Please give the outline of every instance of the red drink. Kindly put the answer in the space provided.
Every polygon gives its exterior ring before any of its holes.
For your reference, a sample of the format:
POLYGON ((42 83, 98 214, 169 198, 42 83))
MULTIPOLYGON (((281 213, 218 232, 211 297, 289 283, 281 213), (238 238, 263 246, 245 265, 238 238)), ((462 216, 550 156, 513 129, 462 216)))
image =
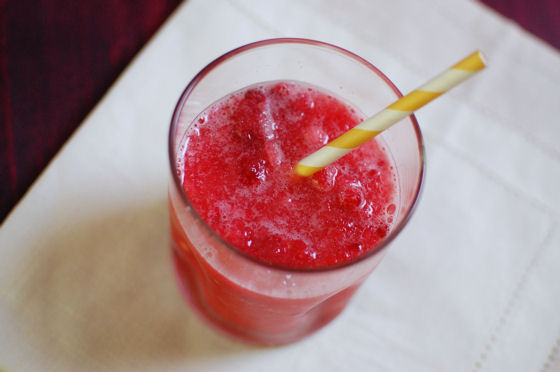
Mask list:
POLYGON ((347 262, 358 257, 377 245, 389 232, 395 209, 396 179, 388 156, 376 141, 371 141, 334 164, 309 178, 296 177, 293 173, 293 165, 305 156, 358 124, 361 120, 355 109, 314 87, 288 82, 278 82, 257 85, 236 93, 215 104, 198 117, 187 133, 185 155, 179 159, 183 189, 200 215, 217 234, 236 248, 254 258, 270 264, 295 268, 323 268, 347 262))
MULTIPOLYGON (((293 175, 293 165, 303 157, 359 123, 364 117, 356 109, 322 88, 293 80, 254 84, 218 100, 196 116, 185 103, 189 88, 178 105, 171 134, 172 155, 175 183, 170 189, 170 202, 174 260, 178 278, 189 301, 210 321, 229 333, 250 341, 268 344, 292 342, 321 327, 338 314, 358 287, 381 259, 383 247, 402 226, 417 195, 421 173, 421 161, 416 163, 416 181, 412 196, 403 197, 402 182, 396 175, 405 167, 388 152, 383 138, 372 141, 309 178, 300 178, 293 175)), ((267 43, 312 43, 299 41, 271 41, 267 43)), ((420 139, 413 122, 413 138, 420 139)), ((322 43, 313 47, 326 48, 322 43)))

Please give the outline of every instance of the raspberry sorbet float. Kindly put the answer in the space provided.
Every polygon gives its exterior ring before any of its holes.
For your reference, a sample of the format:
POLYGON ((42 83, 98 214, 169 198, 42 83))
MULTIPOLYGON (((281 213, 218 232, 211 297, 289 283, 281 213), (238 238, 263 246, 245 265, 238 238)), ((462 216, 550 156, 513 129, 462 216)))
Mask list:
POLYGON ((346 131, 361 121, 355 110, 330 95, 312 87, 292 82, 279 82, 257 85, 229 96, 206 110, 194 123, 187 135, 184 161, 180 169, 184 191, 190 198, 195 209, 217 234, 241 251, 263 262, 294 268, 318 268, 344 263, 361 255, 378 244, 388 234, 395 209, 394 198, 396 186, 389 159, 377 142, 372 141, 312 177, 306 178, 293 176, 293 165, 305 155, 346 131))
POLYGON ((379 71, 360 58, 336 47, 314 41, 295 39, 275 39, 248 45, 220 57, 195 77, 180 100, 175 113, 170 134, 170 156, 173 172, 170 188, 170 206, 173 258, 178 280, 187 299, 202 316, 223 331, 246 341, 262 344, 281 344, 296 341, 323 326, 340 313, 356 290, 382 258, 384 248, 403 227, 417 198, 422 176, 422 146, 418 127, 413 117, 373 140, 310 177, 297 177, 292 169, 298 161, 361 122, 374 108, 364 107, 351 96, 361 96, 367 79, 375 81, 370 87, 379 106, 399 96, 398 91, 379 71), (407 150, 402 155, 394 151, 399 147, 407 150))

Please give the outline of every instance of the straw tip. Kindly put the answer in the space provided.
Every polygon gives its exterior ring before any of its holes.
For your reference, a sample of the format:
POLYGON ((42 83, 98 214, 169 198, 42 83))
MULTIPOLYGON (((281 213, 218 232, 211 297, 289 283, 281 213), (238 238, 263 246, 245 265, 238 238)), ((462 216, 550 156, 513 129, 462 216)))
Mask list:
POLYGON ((452 69, 465 70, 463 71, 475 72, 484 69, 487 61, 486 56, 479 50, 473 52, 468 56, 453 66, 452 69))
POLYGON ((483 66, 487 66, 487 62, 488 60, 486 56, 481 50, 478 50, 474 53, 476 53, 481 62, 483 66))

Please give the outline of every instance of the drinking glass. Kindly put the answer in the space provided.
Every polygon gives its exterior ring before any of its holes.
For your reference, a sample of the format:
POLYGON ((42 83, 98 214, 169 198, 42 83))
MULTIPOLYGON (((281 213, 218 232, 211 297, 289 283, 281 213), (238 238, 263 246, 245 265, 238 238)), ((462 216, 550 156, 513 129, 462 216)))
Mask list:
POLYGON ((357 259, 337 266, 317 269, 288 269, 264 263, 246 255, 216 234, 199 215, 183 190, 181 177, 186 134, 193 120, 210 105, 231 93, 256 83, 287 80, 304 82, 331 92, 363 113, 366 117, 371 116, 399 98, 401 94, 391 81, 373 65, 355 54, 333 45, 307 39, 271 39, 257 42, 237 48, 217 58, 195 76, 181 95, 172 117, 169 135, 169 155, 171 174, 169 197, 172 254, 177 280, 186 299, 210 323, 228 334, 252 343, 274 345, 294 342, 324 326, 340 313, 358 288, 382 259, 386 249, 407 223, 418 199, 422 183, 424 164, 422 136, 414 115, 409 116, 382 133, 377 138, 387 149, 397 175, 397 207, 391 232, 382 242, 357 259))

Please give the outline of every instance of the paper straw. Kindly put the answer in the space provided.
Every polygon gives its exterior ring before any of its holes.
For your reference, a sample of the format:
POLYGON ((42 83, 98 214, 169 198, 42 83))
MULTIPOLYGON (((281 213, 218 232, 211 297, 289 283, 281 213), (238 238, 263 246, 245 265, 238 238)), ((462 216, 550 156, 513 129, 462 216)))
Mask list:
POLYGON ((375 115, 367 119, 318 150, 300 161, 295 168, 296 174, 306 177, 315 173, 358 147, 395 123, 407 116, 485 67, 485 57, 480 51, 476 51, 470 55, 417 89, 404 96, 375 115))

